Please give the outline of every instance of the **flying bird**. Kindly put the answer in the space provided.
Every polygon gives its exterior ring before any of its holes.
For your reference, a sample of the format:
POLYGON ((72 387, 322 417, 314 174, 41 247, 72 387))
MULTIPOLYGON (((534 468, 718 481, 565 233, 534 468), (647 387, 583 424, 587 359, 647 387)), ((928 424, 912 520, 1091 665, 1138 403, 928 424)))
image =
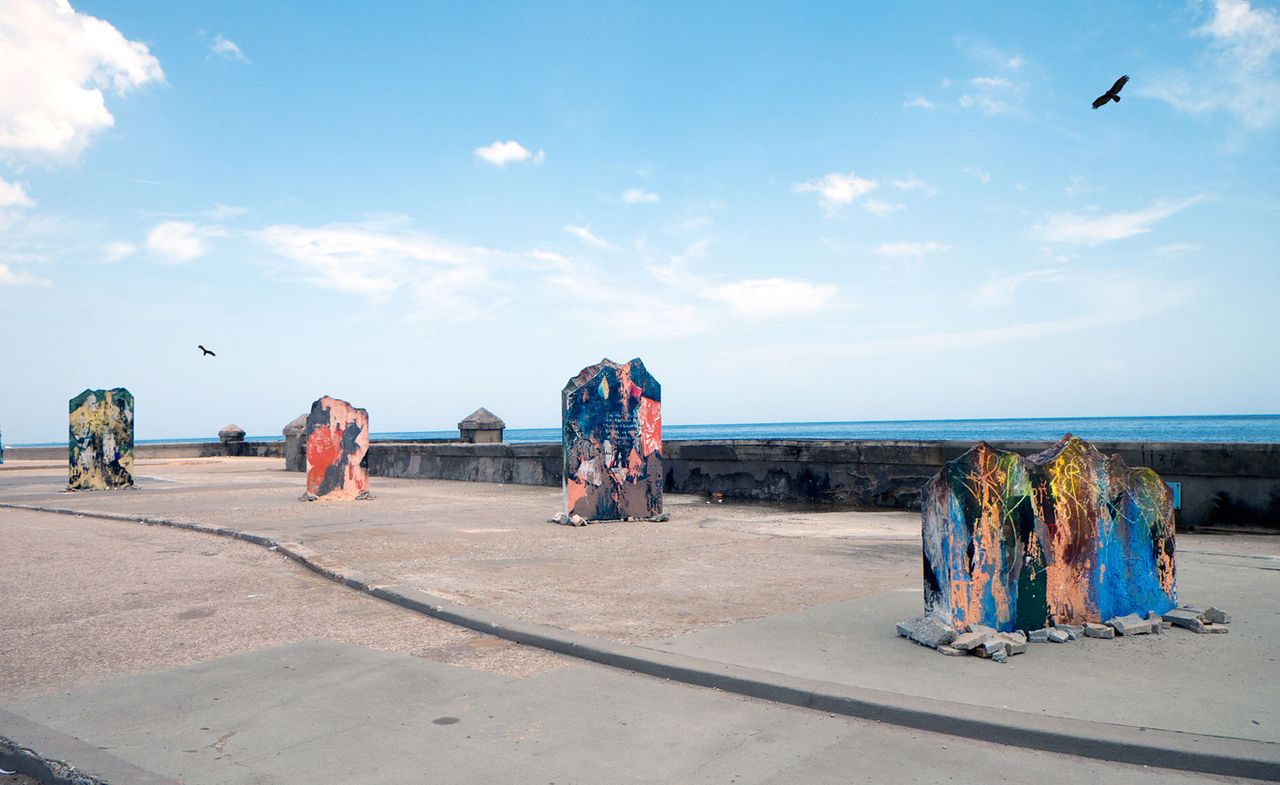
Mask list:
POLYGON ((1106 93, 1093 101, 1092 106, 1095 110, 1111 101, 1119 102, 1121 100, 1118 94, 1124 86, 1129 80, 1129 75, 1124 75, 1118 79, 1106 93))
POLYGON ((197 349, 198 348, 203 352, 202 356, 217 356, 213 351, 207 349, 202 345, 198 345, 197 349))

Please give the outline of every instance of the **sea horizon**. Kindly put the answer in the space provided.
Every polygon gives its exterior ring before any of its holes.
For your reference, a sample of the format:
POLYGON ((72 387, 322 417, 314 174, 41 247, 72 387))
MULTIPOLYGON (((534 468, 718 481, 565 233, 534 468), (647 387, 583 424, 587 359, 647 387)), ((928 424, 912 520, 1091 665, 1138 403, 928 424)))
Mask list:
MULTIPOLYGON (((1093 441, 1117 442, 1280 443, 1280 414, 1252 414, 1244 415, 1189 415, 991 418, 733 423, 715 423, 663 425, 663 441, 775 439, 816 440, 986 441, 1056 441, 1067 433, 1093 441)), ((560 427, 506 428, 503 442, 513 444, 560 442, 560 427)), ((372 432, 372 440, 456 439, 457 429, 372 432)), ((137 439, 134 444, 210 443, 219 441, 216 436, 137 439)), ((65 443, 53 441, 7 445, 14 448, 58 446, 65 443)), ((283 435, 247 435, 249 441, 283 441, 283 435)))

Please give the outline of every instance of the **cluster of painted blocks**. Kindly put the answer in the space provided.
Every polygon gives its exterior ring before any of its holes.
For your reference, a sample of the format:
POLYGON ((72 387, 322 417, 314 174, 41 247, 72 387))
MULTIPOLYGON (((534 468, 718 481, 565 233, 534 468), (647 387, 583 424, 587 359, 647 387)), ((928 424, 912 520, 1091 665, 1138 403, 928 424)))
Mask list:
MULTIPOLYGON (((620 364, 606 358, 576 373, 562 389, 564 509, 553 521, 578 526, 602 520, 669 520, 663 511, 664 469, 662 454, 661 387, 639 358, 620 364)), ((133 486, 134 434, 134 398, 125 388, 85 391, 69 402, 69 488, 73 490, 103 490, 133 486)), ((305 420, 306 481, 305 501, 371 499, 368 488, 369 412, 340 399, 324 396, 314 402, 305 420)))
POLYGON ((1131 636, 1145 634, 1160 634, 1171 626, 1177 626, 1202 634, 1229 632, 1230 614, 1213 606, 1202 612, 1190 606, 1182 606, 1161 614, 1152 610, 1145 618, 1135 613, 1113 618, 1103 623, 1087 623, 1080 625, 1061 624, 1036 630, 1003 632, 982 624, 971 624, 966 631, 959 631, 932 615, 925 615, 897 625, 898 634, 947 656, 974 655, 1004 664, 1010 656, 1026 653, 1029 643, 1065 643, 1083 638, 1113 639, 1117 636, 1131 636))

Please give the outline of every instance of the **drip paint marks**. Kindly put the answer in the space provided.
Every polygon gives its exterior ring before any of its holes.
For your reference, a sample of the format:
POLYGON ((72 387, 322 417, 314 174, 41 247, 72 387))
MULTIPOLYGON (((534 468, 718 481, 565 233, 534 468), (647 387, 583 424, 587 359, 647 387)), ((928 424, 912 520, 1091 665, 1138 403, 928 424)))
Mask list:
POLYGON ((325 396, 313 403, 306 422, 306 464, 307 498, 330 500, 350 500, 368 497, 367 453, 369 446, 368 414, 366 410, 353 407, 346 401, 325 396))
POLYGON ((591 520, 615 520, 653 517, 662 514, 664 470, 662 457, 661 388, 638 358, 622 365, 607 359, 588 367, 569 380, 562 393, 565 512, 591 520))
POLYGON ((102 490, 133 486, 132 472, 134 457, 134 398, 125 388, 117 388, 109 390, 86 390, 69 401, 69 490, 102 490))
POLYGON ((1129 468, 1119 456, 1106 457, 1090 444, 1068 434, 1055 447, 1027 458, 981 443, 950 463, 925 487, 922 501, 925 609, 960 629, 977 622, 1002 630, 1037 629, 1054 624, 1083 624, 1130 613, 1164 612, 1176 605, 1174 513, 1170 488, 1149 468, 1129 468))

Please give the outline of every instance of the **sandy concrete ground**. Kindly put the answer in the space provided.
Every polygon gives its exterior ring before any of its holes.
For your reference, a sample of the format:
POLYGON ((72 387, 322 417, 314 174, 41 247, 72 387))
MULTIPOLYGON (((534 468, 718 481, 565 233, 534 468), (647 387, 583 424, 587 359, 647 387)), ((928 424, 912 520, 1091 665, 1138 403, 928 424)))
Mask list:
MULTIPOLYGON (((0 501, 198 520, 299 542, 360 573, 416 584, 428 592, 507 615, 628 642, 693 635, 670 645, 705 656, 818 678, 848 680, 837 670, 848 665, 877 684, 911 693, 913 684, 882 684, 876 668, 905 679, 902 662, 927 657, 926 670, 972 668, 978 705, 1033 687, 1016 677, 1024 662, 1002 667, 974 660, 951 661, 894 637, 891 619, 841 611, 889 594, 919 596, 918 514, 811 511, 760 505, 712 505, 697 497, 668 496, 671 522, 603 524, 574 529, 545 522, 560 502, 557 489, 375 478, 375 500, 359 503, 300 503, 302 477, 280 471, 274 459, 202 459, 141 463, 136 491, 63 494, 61 468, 10 466, 0 469, 0 501)), ((434 622, 330 583, 255 545, 161 527, 0 509, 0 592, 19 601, 0 606, 0 695, 52 695, 75 685, 74 708, 98 693, 84 688, 113 674, 155 673, 164 666, 206 662, 279 644, 321 638, 522 679, 554 678, 563 659, 434 622)), ((1247 573, 1279 574, 1280 538, 1183 536, 1178 543, 1194 583, 1213 590, 1214 565, 1232 566, 1247 555, 1247 573)), ((1230 678, 1232 691, 1271 672, 1275 658, 1223 663, 1210 653, 1189 672, 1144 657, 1173 688, 1179 678, 1230 678)), ((1226 731, 1238 737, 1272 740, 1276 714, 1266 712, 1267 685, 1246 732, 1226 731)), ((1112 680, 1100 686, 1102 699, 1135 700, 1127 687, 1112 680)), ((1259 639, 1239 642, 1269 647, 1277 637, 1268 623, 1259 639)), ((1213 712, 1234 712, 1232 695, 1222 694, 1213 712)), ((1269 597, 1275 594, 1251 579, 1240 585, 1269 597)), ((1049 667, 1051 655, 1036 655, 1036 668, 1049 667)), ((1216 642, 1190 639, 1178 645, 1207 646, 1216 642)), ((1269 609, 1260 595, 1252 614, 1269 609)), ((1136 722, 1119 715, 1102 721, 1136 722)))
POLYGON ((919 586, 918 514, 780 510, 777 506, 710 504, 702 497, 667 495, 667 523, 612 523, 573 528, 546 522, 561 507, 558 488, 372 478, 373 501, 355 503, 300 502, 303 475, 283 472, 277 459, 195 459, 170 462, 140 462, 135 491, 62 494, 63 470, 50 468, 0 472, 0 500, 191 519, 246 530, 308 545, 357 571, 420 587, 441 597, 519 618, 631 643, 876 593, 887 588, 919 586))
POLYGON ((204 661, 230 654, 316 638, 343 642, 521 677, 561 665, 568 659, 440 622, 341 587, 260 546, 218 537, 164 528, 0 509, 0 664, 0 694, 12 699, 27 694, 41 694, 113 675, 204 661))

